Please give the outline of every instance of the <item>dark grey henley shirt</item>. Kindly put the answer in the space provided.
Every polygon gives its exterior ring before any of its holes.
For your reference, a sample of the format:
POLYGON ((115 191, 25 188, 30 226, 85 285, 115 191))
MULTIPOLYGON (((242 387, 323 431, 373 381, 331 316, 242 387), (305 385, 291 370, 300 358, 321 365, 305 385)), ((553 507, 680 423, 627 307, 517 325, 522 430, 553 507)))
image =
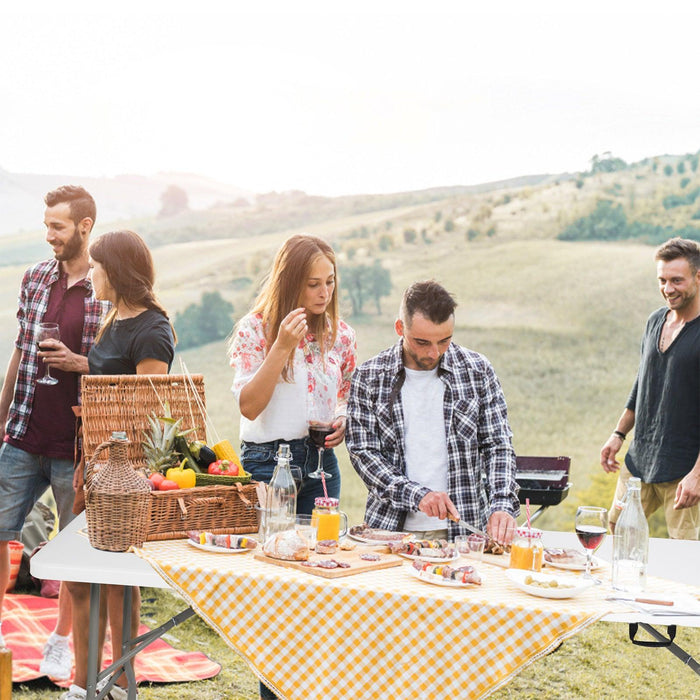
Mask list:
POLYGON ((652 313, 647 322, 641 345, 641 358, 636 380, 627 402, 627 408, 635 413, 634 437, 624 461, 630 472, 646 483, 668 482, 684 477, 693 467, 700 451, 700 317, 686 324, 670 346, 663 353, 659 351, 660 334, 669 310, 665 306, 652 313))

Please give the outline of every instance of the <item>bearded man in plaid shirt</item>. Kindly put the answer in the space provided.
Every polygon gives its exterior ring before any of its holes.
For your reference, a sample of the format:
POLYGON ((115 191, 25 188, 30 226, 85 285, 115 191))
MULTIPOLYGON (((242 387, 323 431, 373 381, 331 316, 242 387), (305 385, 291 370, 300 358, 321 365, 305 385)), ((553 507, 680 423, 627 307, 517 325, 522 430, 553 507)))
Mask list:
MULTIPOLYGON (((47 193, 45 216, 46 240, 53 249, 54 257, 26 269, 21 283, 17 315, 18 331, 0 395, 0 424, 4 438, 0 450, 0 612, 9 576, 9 541, 19 539, 24 520, 44 491, 51 486, 57 508, 61 530, 72 520, 75 420, 72 407, 78 403, 80 375, 89 372, 87 355, 96 337, 105 305, 95 299, 89 278, 88 240, 96 217, 95 201, 83 187, 65 186, 47 193), (43 341, 41 351, 36 344, 38 327, 41 322, 59 324, 60 340, 43 341), (54 385, 36 383, 48 365, 58 383, 54 385)), ((57 626, 46 645, 40 671, 54 678, 63 679, 70 677, 72 662, 68 642, 71 623, 70 595, 61 585, 57 626)))
POLYGON ((352 464, 368 489, 365 520, 370 527, 412 532, 425 539, 452 538, 459 533, 459 519, 485 531, 498 543, 511 543, 519 511, 518 488, 515 478, 515 461, 505 399, 494 369, 484 356, 453 343, 455 300, 442 286, 432 280, 412 284, 404 294, 395 329, 400 339, 395 345, 362 364, 353 376, 348 407, 346 442, 352 464))

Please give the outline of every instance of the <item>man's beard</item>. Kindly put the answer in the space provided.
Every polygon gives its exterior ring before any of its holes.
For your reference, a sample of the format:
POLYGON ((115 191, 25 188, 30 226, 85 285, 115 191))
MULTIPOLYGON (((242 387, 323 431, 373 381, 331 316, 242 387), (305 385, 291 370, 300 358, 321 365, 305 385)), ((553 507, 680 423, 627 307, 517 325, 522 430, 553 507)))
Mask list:
POLYGON ((78 257, 82 250, 82 243, 83 245, 82 237, 77 227, 74 232, 74 233, 62 247, 60 251, 55 253, 56 260, 61 261, 68 261, 78 257))

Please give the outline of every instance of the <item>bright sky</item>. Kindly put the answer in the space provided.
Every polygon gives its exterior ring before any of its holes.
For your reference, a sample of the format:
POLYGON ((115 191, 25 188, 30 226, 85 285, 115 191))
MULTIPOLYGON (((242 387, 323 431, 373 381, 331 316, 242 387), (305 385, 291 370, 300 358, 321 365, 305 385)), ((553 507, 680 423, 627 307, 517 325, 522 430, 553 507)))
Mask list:
POLYGON ((161 171, 194 172, 255 191, 298 189, 320 194, 393 191, 483 182, 531 173, 575 171, 588 168, 591 156, 608 151, 629 161, 660 154, 694 152, 700 149, 700 91, 697 87, 699 10, 695 2, 590 0, 586 3, 506 0, 446 2, 425 1, 276 2, 124 0, 108 4, 69 0, 21 3, 23 10, 3 10, 0 19, 0 167, 8 171, 79 175, 152 174, 161 171))

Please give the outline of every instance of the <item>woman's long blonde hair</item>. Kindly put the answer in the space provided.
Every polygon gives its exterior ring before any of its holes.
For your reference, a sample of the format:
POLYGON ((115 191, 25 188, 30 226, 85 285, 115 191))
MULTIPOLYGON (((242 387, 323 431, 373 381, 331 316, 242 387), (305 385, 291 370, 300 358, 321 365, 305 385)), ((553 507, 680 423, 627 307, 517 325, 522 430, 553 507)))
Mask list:
MULTIPOLYGON (((277 337, 280 325, 285 316, 300 305, 302 295, 313 265, 323 255, 331 262, 336 282, 331 299, 324 313, 312 318, 309 330, 314 334, 324 355, 335 343, 338 319, 338 286, 336 261, 334 251, 328 243, 317 237, 305 234, 298 234, 287 239, 277 253, 273 265, 253 306, 252 313, 261 313, 265 330, 267 349, 271 347, 277 337)), ((281 377, 286 381, 293 382, 293 349, 288 358, 281 377)))

